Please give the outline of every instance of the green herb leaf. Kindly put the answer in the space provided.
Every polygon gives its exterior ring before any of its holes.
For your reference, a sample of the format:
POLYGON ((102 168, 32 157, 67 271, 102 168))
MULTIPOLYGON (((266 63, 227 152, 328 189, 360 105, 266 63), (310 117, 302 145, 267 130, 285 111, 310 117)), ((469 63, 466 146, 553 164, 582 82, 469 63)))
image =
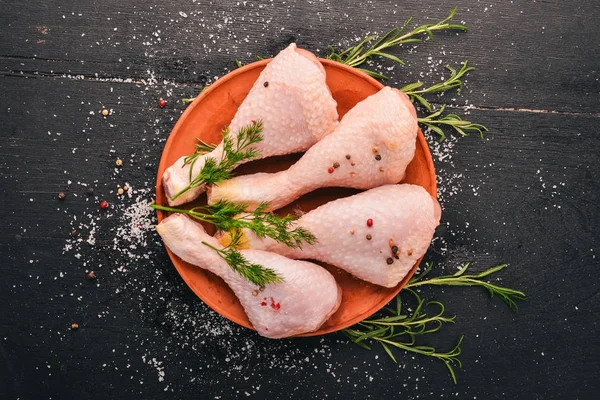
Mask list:
POLYGON ((440 136, 440 141, 445 140, 445 135, 441 127, 446 126, 451 128, 458 132, 462 136, 467 136, 472 132, 477 132, 483 139, 483 132, 489 130, 484 125, 464 120, 458 115, 453 113, 442 115, 446 107, 444 104, 440 109, 423 118, 417 118, 417 121, 421 124, 435 132, 440 136))
MULTIPOLYGON (((433 39, 433 31, 456 30, 466 31, 467 27, 460 24, 451 24, 447 23, 456 15, 456 8, 454 8, 446 18, 434 24, 427 24, 419 26, 408 32, 406 32, 408 26, 412 20, 410 17, 401 28, 393 28, 382 36, 374 35, 370 35, 354 46, 340 52, 336 52, 332 46, 329 46, 329 53, 326 58, 354 67, 358 67, 374 57, 385 57, 399 64, 403 65, 404 61, 384 50, 405 44, 422 42, 421 36, 427 35, 429 39, 433 39)), ((385 79, 385 76, 372 71, 364 70, 368 74, 380 79, 385 79)))
POLYGON ((428 279, 424 279, 433 268, 433 263, 426 263, 426 268, 419 274, 413 277, 396 298, 396 307, 387 307, 373 316, 349 328, 343 330, 344 334, 353 342, 366 349, 371 349, 367 342, 375 342, 380 343, 386 353, 396 362, 392 349, 395 348, 435 358, 443 362, 449 372, 452 381, 456 383, 455 367, 462 367, 459 357, 461 353, 461 344, 465 336, 461 336, 454 348, 447 352, 439 352, 433 346, 417 345, 417 338, 440 331, 444 324, 454 322, 456 316, 446 316, 444 304, 436 300, 427 302, 412 288, 425 285, 482 286, 491 293, 500 296, 512 309, 516 309, 515 300, 525 300, 525 295, 519 291, 494 285, 480 279, 502 270, 507 265, 502 265, 494 267, 475 275, 465 275, 469 263, 453 275, 441 276, 428 279), (410 313, 402 313, 402 299, 406 296, 417 302, 415 309, 410 313), (427 314, 432 307, 438 309, 437 313, 427 314))
POLYGON ((182 213, 200 221, 211 223, 219 230, 227 232, 239 232, 243 229, 249 229, 261 238, 268 237, 289 247, 300 248, 305 244, 313 244, 317 241, 314 235, 302 227, 293 228, 294 216, 288 215, 283 217, 271 212, 267 212, 268 203, 261 203, 252 213, 244 214, 247 208, 246 204, 236 204, 225 200, 221 200, 214 204, 195 207, 191 209, 175 208, 152 204, 151 208, 162 211, 182 213))
POLYGON ((216 251, 230 267, 240 275, 250 282, 260 287, 273 283, 280 283, 284 281, 275 271, 269 268, 266 268, 258 264, 250 263, 239 251, 232 247, 228 247, 221 249, 219 249, 203 241, 201 243, 216 251))
POLYGON ((447 276, 442 276, 420 281, 415 281, 411 280, 406 286, 407 288, 427 285, 450 286, 477 286, 485 288, 490 294, 490 297, 497 296, 507 304, 511 310, 516 311, 518 307, 515 301, 522 300, 526 300, 526 296, 523 292, 513 289, 500 286, 481 280, 481 279, 504 269, 507 265, 505 264, 494 267, 475 275, 471 275, 465 274, 470 264, 468 263, 455 274, 447 276))
POLYGON ((197 156, 192 155, 189 162, 190 166, 190 181, 189 185, 174 195, 170 200, 174 200, 184 193, 193 188, 208 184, 212 184, 232 178, 231 172, 240 162, 258 158, 260 152, 251 146, 263 140, 261 134, 263 127, 262 120, 258 120, 241 128, 235 137, 235 141, 231 136, 228 127, 223 130, 223 151, 220 162, 212 157, 205 158, 205 163, 196 178, 191 176, 194 164, 197 160, 197 156))

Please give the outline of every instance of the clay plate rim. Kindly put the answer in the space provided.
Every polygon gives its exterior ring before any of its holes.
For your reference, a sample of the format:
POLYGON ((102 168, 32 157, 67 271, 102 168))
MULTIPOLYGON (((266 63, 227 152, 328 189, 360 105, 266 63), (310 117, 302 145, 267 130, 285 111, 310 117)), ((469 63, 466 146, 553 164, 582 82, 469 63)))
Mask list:
MULTIPOLYGON (((262 68, 272 59, 265 59, 241 67, 223 76, 201 93, 185 110, 179 118, 169 136, 163 150, 158 168, 156 183, 156 203, 161 204, 167 202, 162 187, 162 173, 170 165, 165 165, 171 150, 171 146, 175 142, 177 134, 187 117, 193 113, 197 105, 202 103, 203 99, 211 94, 216 88, 254 68, 262 68)), ((352 318, 334 326, 328 326, 313 332, 297 335, 299 337, 317 336, 339 331, 355 324, 367 318, 378 311, 393 299, 401 290, 414 274, 423 259, 422 256, 401 282, 395 288, 389 288, 390 293, 368 310, 357 315, 352 318)), ((229 320, 247 328, 254 330, 247 320, 241 319, 224 308, 215 300, 208 296, 195 285, 191 283, 191 279, 181 265, 183 261, 174 254, 165 246, 170 259, 184 281, 193 292, 213 310, 229 320)), ((343 64, 330 60, 318 58, 325 68, 336 68, 366 81, 379 91, 384 85, 361 71, 343 64)), ((423 150, 429 172, 430 186, 425 188, 432 196, 437 197, 436 177, 432 158, 425 138, 419 128, 417 140, 423 150)), ((159 223, 166 217, 164 212, 157 210, 157 218, 159 223)))

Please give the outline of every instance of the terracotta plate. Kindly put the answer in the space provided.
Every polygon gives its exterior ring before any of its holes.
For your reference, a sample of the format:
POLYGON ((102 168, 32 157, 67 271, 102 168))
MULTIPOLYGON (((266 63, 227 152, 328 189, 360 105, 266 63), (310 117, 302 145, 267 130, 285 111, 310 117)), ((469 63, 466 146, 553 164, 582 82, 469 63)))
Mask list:
MULTIPOLYGON (((176 124, 167 141, 160 161, 156 186, 156 203, 167 204, 161 181, 162 173, 179 158, 193 152, 197 137, 211 144, 220 141, 220 133, 223 127, 227 126, 258 76, 269 60, 263 60, 237 69, 220 79, 201 94, 185 111, 176 124)), ((393 288, 384 288, 361 281, 332 266, 324 265, 335 276, 343 291, 343 298, 340 308, 319 330, 302 336, 315 336, 337 331, 361 321, 377 311, 394 298, 417 268, 418 263, 400 284, 393 288)), ((209 307, 230 320, 248 328, 252 327, 243 309, 234 294, 222 280, 211 273, 184 262, 168 250, 171 260, 186 283, 209 307)), ((383 85, 363 73, 339 63, 321 59, 327 74, 327 83, 337 103, 340 118, 358 102, 381 89, 383 85)), ((430 153, 423 135, 419 130, 415 156, 408 168, 404 182, 422 185, 431 195, 436 196, 436 178, 430 153)), ((307 195, 280 211, 285 214, 299 210, 308 211, 331 200, 351 195, 358 192, 351 189, 330 188, 318 190, 307 195)), ((272 172, 285 169, 298 159, 300 155, 291 155, 258 161, 242 166, 235 172, 242 174, 263 171, 272 172)), ((206 204, 206 195, 202 195, 193 205, 206 204)), ((167 215, 158 211, 158 221, 167 215)), ((204 225, 210 233, 215 230, 210 226, 204 225)))

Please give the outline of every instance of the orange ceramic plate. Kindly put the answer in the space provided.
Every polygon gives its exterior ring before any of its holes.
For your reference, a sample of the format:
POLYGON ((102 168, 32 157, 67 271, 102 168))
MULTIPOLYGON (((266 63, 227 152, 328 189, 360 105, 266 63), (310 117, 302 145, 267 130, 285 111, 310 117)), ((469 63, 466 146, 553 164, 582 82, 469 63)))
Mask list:
MULTIPOLYGON (((215 143, 221 140, 220 134, 223 128, 228 125, 258 76, 269 60, 262 60, 235 70, 217 81, 201 94, 185 111, 176 124, 167 141, 159 165, 156 188, 156 203, 167 204, 161 181, 162 173, 179 158, 193 152, 197 137, 209 143, 215 143)), ((377 311, 395 297, 417 268, 420 259, 404 280, 394 288, 385 288, 359 280, 332 266, 324 265, 335 277, 344 292, 340 308, 319 330, 300 336, 316 336, 344 329, 366 318, 377 311)), ((171 260, 185 282, 209 307, 233 322, 252 329, 250 322, 235 295, 221 279, 209 272, 184 262, 167 249, 171 260)), ((358 102, 381 89, 383 85, 365 74, 345 65, 321 58, 327 74, 327 83, 335 100, 340 118, 358 102)), ((414 159, 409 165, 403 182, 421 185, 432 195, 436 197, 436 180, 432 158, 423 134, 419 131, 414 159)), ((328 188, 309 193, 280 211, 284 214, 298 210, 308 211, 336 198, 347 196, 358 192, 352 189, 328 188)), ((270 172, 285 169, 298 159, 300 155, 291 155, 260 160, 240 167, 235 173, 241 174, 262 171, 270 172)), ((206 204, 206 196, 202 195, 193 205, 206 204)), ((162 212, 158 212, 159 222, 167 215, 162 212)), ((209 232, 215 231, 209 226, 205 226, 209 232)))

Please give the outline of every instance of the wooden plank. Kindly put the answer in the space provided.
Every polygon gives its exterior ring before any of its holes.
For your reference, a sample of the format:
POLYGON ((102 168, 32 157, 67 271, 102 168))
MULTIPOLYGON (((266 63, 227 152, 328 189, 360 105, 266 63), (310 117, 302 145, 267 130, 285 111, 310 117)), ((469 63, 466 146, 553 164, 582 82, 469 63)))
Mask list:
MULTIPOLYGON (((7 74, 33 73, 57 75, 70 74, 135 80, 155 78, 200 85, 234 68, 234 59, 250 62, 257 56, 271 56, 292 41, 325 56, 327 45, 346 46, 349 42, 373 32, 379 33, 402 24, 408 16, 415 16, 415 24, 439 20, 448 13, 450 6, 423 2, 349 4, 341 1, 293 2, 278 6, 273 3, 262 5, 229 0, 216 3, 201 1, 187 3, 164 1, 157 5, 131 4, 110 0, 101 3, 85 0, 69 6, 57 1, 18 3, 4 1, 2 13, 8 23, 0 26, 0 36, 9 39, 0 42, 0 72, 7 74)), ((444 76, 443 64, 457 65, 466 58, 479 70, 467 77, 468 84, 463 96, 447 96, 439 101, 459 105, 469 104, 492 108, 520 108, 580 113, 597 113, 600 105, 597 66, 600 62, 597 38, 600 32, 595 21, 600 13, 598 1, 586 0, 574 4, 558 1, 477 3, 462 0, 455 2, 460 10, 456 20, 465 22, 472 30, 465 35, 439 34, 435 41, 412 48, 392 52, 409 62, 407 66, 382 71, 391 76, 390 84, 398 86, 417 79, 433 84, 444 76)))
POLYGON ((5 208, 0 248, 5 257, 0 283, 0 369, 2 398, 107 398, 246 397, 245 392, 258 398, 419 397, 457 396, 463 398, 505 397, 510 398, 589 398, 597 389, 598 284, 595 278, 600 167, 590 155, 599 153, 594 127, 599 120, 595 116, 472 109, 467 117, 491 128, 484 141, 475 137, 448 140, 433 153, 440 178, 445 223, 431 256, 446 273, 466 261, 475 261, 474 272, 499 263, 510 263, 497 283, 523 290, 531 298, 514 314, 496 299, 488 301, 483 290, 464 288, 426 289, 423 295, 445 302, 448 313, 458 315, 457 322, 425 342, 448 351, 462 333, 465 337, 458 385, 452 386, 442 363, 397 352, 400 365, 393 364, 379 347, 369 352, 345 342, 339 334, 305 340, 269 341, 228 323, 207 309, 185 286, 172 267, 157 236, 149 231, 146 245, 133 241, 138 247, 128 252, 114 251, 114 242, 135 199, 118 200, 112 191, 126 180, 136 189, 151 189, 161 147, 183 106, 174 100, 193 91, 189 87, 49 78, 0 77, 5 96, 0 97, 2 202, 5 208), (94 219, 96 245, 83 244, 62 255, 73 224, 83 240, 89 239, 92 228, 78 225, 94 219), (105 215, 96 207, 99 199, 108 199, 116 208, 105 215), (94 186, 96 198, 89 198, 80 182, 94 186), (164 95, 170 106, 159 110, 155 100, 164 95), (104 105, 114 111, 106 119, 97 114, 104 105), (114 158, 123 157, 125 166, 115 172, 114 158), (95 269, 99 280, 90 283, 85 274, 95 269), (68 196, 62 203, 55 198, 60 190, 68 196), (70 331, 71 322, 79 322, 79 330, 70 331))

